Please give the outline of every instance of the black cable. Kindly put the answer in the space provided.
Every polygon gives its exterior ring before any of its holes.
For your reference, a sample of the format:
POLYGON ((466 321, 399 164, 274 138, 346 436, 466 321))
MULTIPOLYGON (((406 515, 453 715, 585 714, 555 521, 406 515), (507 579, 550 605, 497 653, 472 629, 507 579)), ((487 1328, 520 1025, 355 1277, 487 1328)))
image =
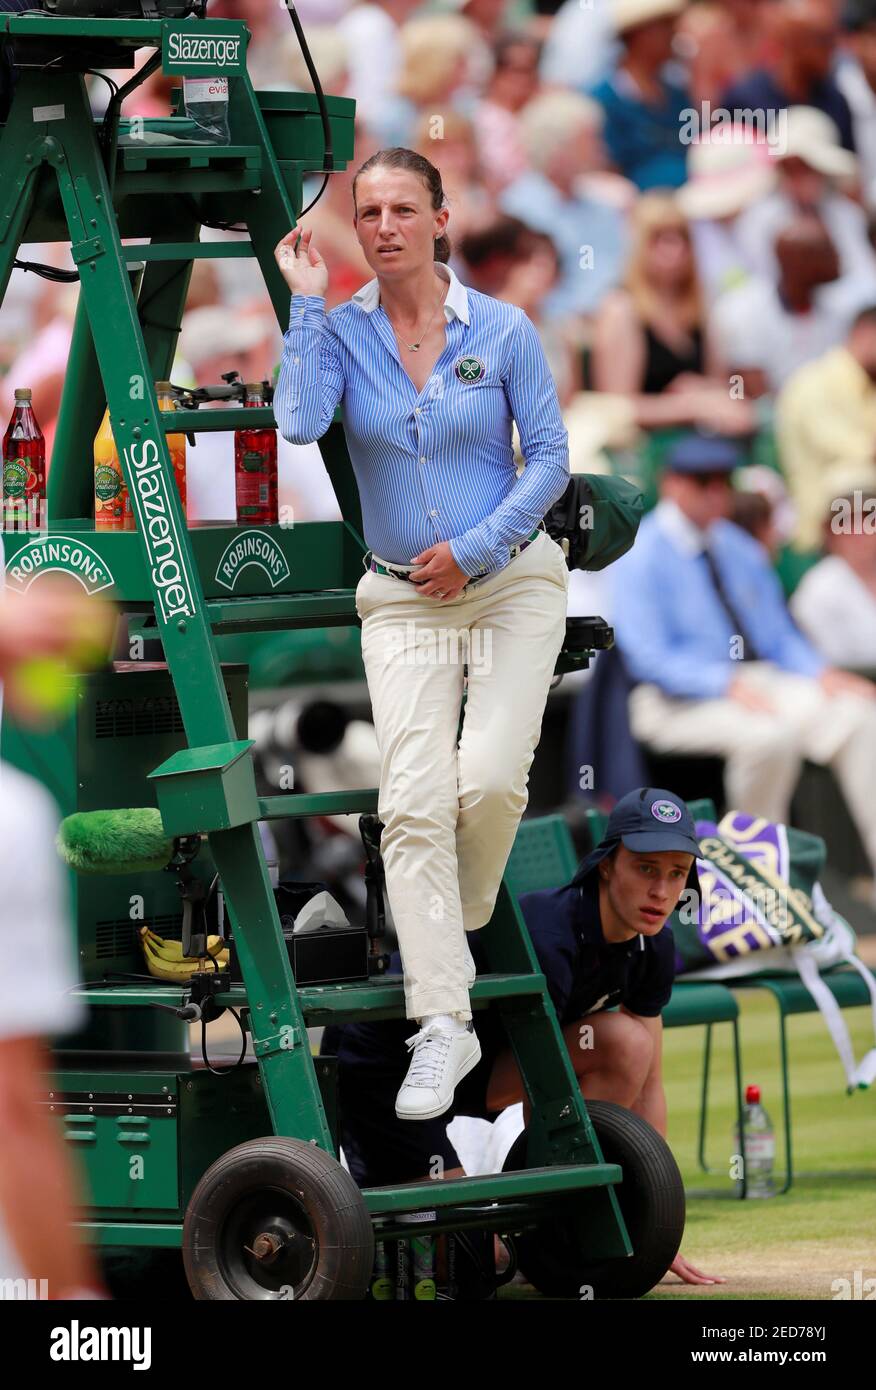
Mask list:
POLYGON ((80 280, 80 275, 78 271, 66 271, 46 264, 20 260, 16 257, 13 261, 13 267, 25 271, 31 271, 48 280, 58 283, 72 283, 80 280))
POLYGON ((329 173, 334 171, 334 160, 331 130, 324 94, 319 77, 306 42, 305 36, 292 0, 285 0, 286 7, 295 31, 317 98, 324 135, 324 157, 323 162, 325 175, 322 186, 316 196, 309 205, 302 210, 299 219, 312 209, 322 196, 328 183, 329 173))
POLYGON ((236 1009, 229 1005, 225 1008, 234 1016, 240 1029, 242 1040, 242 1049, 237 1061, 226 1067, 217 1068, 212 1065, 207 1057, 206 1044, 206 1031, 207 1021, 202 1015, 201 1022, 201 1046, 202 1056, 205 1068, 213 1074, 219 1076, 223 1076, 237 1069, 244 1063, 247 1047, 247 1039, 246 1032, 239 1014, 236 1009))
POLYGON ((84 73, 100 78, 107 83, 111 90, 111 99, 118 94, 119 88, 119 84, 105 73, 98 70, 88 69, 83 69, 84 73))

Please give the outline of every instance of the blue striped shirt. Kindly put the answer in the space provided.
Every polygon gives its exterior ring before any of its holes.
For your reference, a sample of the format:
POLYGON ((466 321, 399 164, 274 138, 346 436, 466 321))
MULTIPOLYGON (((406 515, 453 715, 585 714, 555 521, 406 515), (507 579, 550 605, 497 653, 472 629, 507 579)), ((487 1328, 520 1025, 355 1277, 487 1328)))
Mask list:
POLYGON ((321 437, 330 426, 338 403, 361 501, 364 537, 374 554, 392 563, 409 565, 421 551, 447 540, 459 569, 469 576, 506 567, 511 546, 525 539, 564 492, 570 479, 568 441, 555 388, 536 330, 522 309, 463 286, 449 266, 436 262, 435 269, 450 285, 444 305, 446 344, 423 391, 418 392, 401 362, 392 325, 380 304, 377 278, 326 315, 324 297, 293 295, 274 405, 279 430, 290 443, 309 443, 321 437), (526 467, 518 479, 512 446, 512 419, 516 421, 526 467))

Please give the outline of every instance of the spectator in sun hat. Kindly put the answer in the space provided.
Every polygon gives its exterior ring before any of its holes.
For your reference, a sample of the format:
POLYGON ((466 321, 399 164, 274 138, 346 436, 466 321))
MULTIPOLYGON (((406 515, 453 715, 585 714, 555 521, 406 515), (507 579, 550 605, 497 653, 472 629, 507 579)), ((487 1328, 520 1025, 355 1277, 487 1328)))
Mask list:
POLYGON ((751 141, 744 129, 738 126, 726 132, 706 132, 688 148, 688 181, 677 193, 678 204, 689 221, 697 268, 706 298, 712 302, 721 292, 735 287, 757 270, 757 262, 741 242, 738 229, 743 212, 771 193, 775 183, 775 174, 765 147, 751 141))
POLYGON ((661 502, 642 522, 634 548, 611 568, 615 638, 635 684, 628 703, 633 736, 655 751, 723 756, 727 805, 785 824, 804 758, 832 768, 876 870, 876 826, 872 814, 872 789, 876 775, 876 686, 830 665, 793 624, 768 555, 755 539, 727 519, 732 495, 731 475, 743 457, 730 442, 690 434, 671 449, 660 484, 661 502))
MULTIPOLYGON (((642 786, 622 797, 613 809, 602 840, 581 863, 570 884, 521 895, 520 906, 584 1098, 609 1100, 635 1110, 665 1137, 667 1125, 662 1062, 662 1009, 670 998, 674 976, 674 940, 668 921, 684 891, 698 892, 696 827, 683 801, 669 790, 642 786), (592 1030, 592 1047, 581 1047, 582 1027, 592 1030)), ((435 1161, 440 1158, 444 1178, 465 1172, 447 1127, 455 1118, 471 1116, 489 1120, 524 1098, 522 1082, 498 1014, 490 1008, 473 1016, 482 1051, 480 1064, 457 1087, 452 1110, 435 1120, 400 1123, 391 1110, 399 1069, 400 1021, 354 1023, 325 1029, 320 1053, 338 1058, 339 1131, 344 1158, 360 1187, 413 1181, 435 1172, 435 1161)), ((724 1282, 698 1270, 679 1254, 669 1268, 687 1283, 724 1282)), ((473 939, 472 951, 479 973, 490 971, 480 941, 473 939)), ((503 1129, 508 1146, 522 1127, 503 1129)), ((400 968, 395 955, 389 970, 400 968)))
POLYGON ((798 213, 819 216, 839 255, 839 282, 874 276, 874 253, 868 235, 866 211, 843 190, 857 177, 857 159, 841 146, 836 125, 822 112, 812 107, 796 106, 784 112, 785 126, 777 128, 777 141, 767 149, 777 178, 773 192, 745 209, 738 221, 738 239, 743 252, 759 274, 776 281, 778 269, 774 248, 776 234, 798 213))
POLYGON ((684 7, 684 0, 613 0, 611 12, 623 51, 612 74, 592 88, 591 94, 605 110, 605 139, 608 152, 617 169, 641 189, 679 187, 686 179, 686 149, 679 137, 683 112, 689 101, 682 70, 669 68, 675 22, 684 7))

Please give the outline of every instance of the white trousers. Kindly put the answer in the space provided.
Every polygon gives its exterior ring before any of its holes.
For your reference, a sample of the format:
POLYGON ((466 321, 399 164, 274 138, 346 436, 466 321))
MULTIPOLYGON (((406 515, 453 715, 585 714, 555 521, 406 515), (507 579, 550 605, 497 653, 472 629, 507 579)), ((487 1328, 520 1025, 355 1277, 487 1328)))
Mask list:
POLYGON ((356 607, 362 623, 362 650, 381 761, 378 814, 384 825, 381 842, 387 893, 399 941, 409 1019, 442 1012, 471 1018, 464 959, 464 931, 475 931, 490 920, 517 829, 528 801, 528 774, 539 739, 548 692, 565 635, 569 574, 561 548, 544 532, 502 570, 470 585, 452 602, 422 595, 409 582, 367 570, 356 590, 356 607), (463 732, 458 736, 465 664, 468 676, 463 732))
POLYGON ((876 701, 850 694, 828 696, 815 679, 790 673, 764 661, 741 666, 741 678, 771 698, 776 707, 774 714, 750 710, 730 698, 694 700, 669 697, 654 685, 642 684, 630 694, 630 719, 635 737, 658 752, 717 753, 725 758, 725 792, 729 807, 779 822, 787 822, 791 800, 804 759, 832 767, 869 858, 876 872, 876 819, 873 815, 873 790, 876 785, 876 701))

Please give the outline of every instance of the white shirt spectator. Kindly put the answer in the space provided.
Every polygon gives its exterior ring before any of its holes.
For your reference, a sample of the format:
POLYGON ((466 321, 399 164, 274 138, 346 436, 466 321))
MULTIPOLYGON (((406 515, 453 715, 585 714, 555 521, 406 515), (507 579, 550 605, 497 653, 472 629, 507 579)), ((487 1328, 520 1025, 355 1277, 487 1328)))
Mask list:
POLYGON ((828 555, 806 572, 790 599, 790 610, 797 624, 813 644, 832 665, 849 668, 876 669, 876 598, 850 566, 837 555, 828 555))
POLYGON ((614 31, 611 0, 593 0, 585 5, 579 0, 565 0, 553 19, 543 48, 540 73, 543 82, 572 88, 583 92, 608 74, 620 49, 614 31))
MULTIPOLYGON (((867 235, 867 216, 863 208, 848 197, 830 190, 818 203, 817 212, 833 243, 840 261, 840 282, 862 276, 871 277, 876 269, 876 259, 867 235)), ((767 197, 754 203, 740 214, 736 224, 738 243, 746 259, 759 275, 776 283, 778 279, 778 266, 774 248, 776 237, 799 214, 795 204, 779 189, 767 197)))
MULTIPOLYGON (((50 794, 40 783, 6 763, 0 763, 0 887, 3 896, 0 911, 0 1040, 58 1035, 81 1027, 86 1016, 82 1003, 70 991, 78 983, 68 899, 67 875, 54 848, 60 813, 50 794), (23 870, 22 852, 29 858, 23 870)), ((0 1279, 24 1277, 24 1271, 0 1224, 0 1279)))
POLYGON ((357 116, 367 126, 378 123, 388 96, 393 93, 400 66, 400 48, 398 26, 383 8, 372 4, 355 5, 339 22, 337 28, 346 42, 348 55, 348 80, 347 95, 355 99, 357 116))
POLYGON ((712 307, 708 323, 716 350, 731 372, 760 369, 764 372, 771 390, 776 392, 797 368, 815 359, 842 341, 846 331, 845 318, 817 298, 807 314, 792 314, 784 307, 773 283, 757 278, 751 278, 740 286, 721 295, 712 307))
POLYGON ((859 163, 860 179, 865 201, 870 206, 876 201, 876 95, 868 82, 860 64, 850 55, 846 55, 835 71, 836 83, 851 109, 855 148, 859 163))

